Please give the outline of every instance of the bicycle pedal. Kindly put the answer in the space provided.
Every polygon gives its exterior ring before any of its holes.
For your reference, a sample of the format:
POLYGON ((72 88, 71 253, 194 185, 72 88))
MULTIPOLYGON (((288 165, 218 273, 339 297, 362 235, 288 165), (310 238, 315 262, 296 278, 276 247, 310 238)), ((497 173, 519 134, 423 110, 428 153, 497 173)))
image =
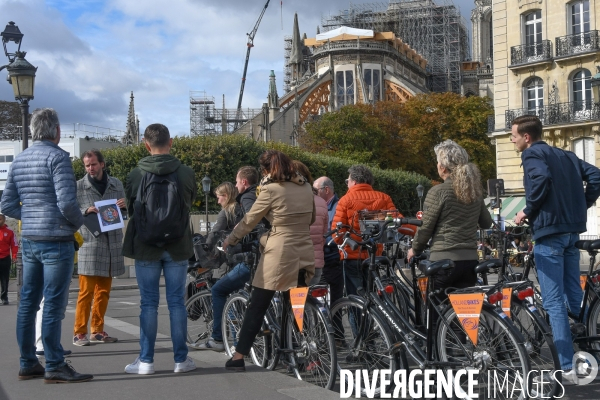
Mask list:
POLYGON ((258 331, 260 332, 256 335, 259 337, 262 337, 272 335, 273 332, 271 330, 267 329, 266 330, 258 331))

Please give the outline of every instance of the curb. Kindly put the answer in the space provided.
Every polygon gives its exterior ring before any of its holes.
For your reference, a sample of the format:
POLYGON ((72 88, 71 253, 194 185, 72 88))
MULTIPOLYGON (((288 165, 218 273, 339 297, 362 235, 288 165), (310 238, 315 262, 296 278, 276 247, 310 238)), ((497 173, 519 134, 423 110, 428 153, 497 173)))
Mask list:
MULTIPOLYGON (((139 289, 139 287, 136 283, 135 285, 121 285, 113 286, 111 287, 111 291, 118 290, 128 290, 139 289)), ((79 292, 79 288, 70 288, 68 293, 74 293, 79 292)), ((159 287, 165 287, 165 284, 160 284, 159 287)))

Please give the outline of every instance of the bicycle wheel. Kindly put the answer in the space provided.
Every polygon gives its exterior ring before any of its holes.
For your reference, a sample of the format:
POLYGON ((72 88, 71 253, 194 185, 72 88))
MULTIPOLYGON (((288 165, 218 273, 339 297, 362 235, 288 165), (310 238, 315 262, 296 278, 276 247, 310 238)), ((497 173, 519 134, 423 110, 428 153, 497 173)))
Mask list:
MULTIPOLYGON (((247 307, 248 303, 248 298, 246 294, 238 293, 230 296, 226 302, 223 311, 222 326, 223 342, 227 355, 231 357, 236 346, 239 334, 247 307)), ((263 367, 267 366, 266 336, 259 334, 256 338, 250 352, 249 357, 255 365, 263 367)))
MULTIPOLYGON (((436 330, 436 343, 439 361, 446 362, 456 362, 461 365, 447 368, 456 370, 461 369, 478 370, 477 383, 473 388, 473 393, 481 398, 526 399, 531 390, 530 380, 528 374, 530 367, 528 355, 523 345, 524 339, 508 319, 500 317, 495 311, 485 307, 481 310, 478 328, 477 343, 475 347, 467 336, 454 311, 451 307, 446 310, 438 322, 436 330), (506 378, 511 383, 518 382, 523 382, 520 389, 515 390, 499 387, 506 378), (500 382, 498 388, 493 382, 500 382), (493 387, 487 387, 490 382, 493 387)), ((454 387, 454 393, 461 389, 464 393, 463 398, 469 391, 468 379, 462 379, 459 388, 454 387)))
POLYGON ((547 398, 551 398, 559 393, 559 385, 554 378, 554 371, 561 369, 556 347, 553 338, 551 329, 540 314, 536 307, 513 297, 511 304, 511 319, 514 325, 523 336, 525 340, 524 345, 529 357, 531 371, 539 371, 533 375, 538 377, 542 372, 544 375, 544 385, 534 386, 532 396, 547 398))
POLYGON ((202 292, 194 294, 193 296, 188 299, 185 305, 187 314, 187 342, 192 345, 208 339, 212 335, 213 323, 212 300, 212 295, 210 291, 204 290, 202 292))
POLYGON ((294 349, 295 364, 298 370, 299 379, 327 389, 332 389, 337 375, 337 368, 336 351, 333 334, 328 332, 326 317, 317 306, 307 301, 304 307, 303 327, 301 333, 298 329, 290 307, 286 327, 286 342, 294 349))
MULTIPOLYGON (((375 370, 391 370, 391 376, 399 368, 409 369, 404 355, 397 357, 391 354, 391 348, 394 343, 394 337, 387 324, 376 311, 369 311, 366 315, 366 335, 359 340, 355 341, 359 329, 361 316, 364 306, 360 300, 351 297, 340 299, 333 304, 330 311, 333 325, 337 353, 338 369, 359 370, 367 370, 371 372, 375 370)), ((375 397, 379 396, 381 389, 378 385, 375 392, 375 397)), ((366 396, 365 388, 361 385, 361 395, 366 396)))
MULTIPOLYGON (((588 315, 587 328, 588 336, 595 337, 600 335, 600 300, 596 297, 592 302, 589 308, 588 315)), ((600 352, 600 341, 591 341, 588 343, 586 343, 590 350, 594 350, 594 354, 598 360, 598 352, 600 352)))

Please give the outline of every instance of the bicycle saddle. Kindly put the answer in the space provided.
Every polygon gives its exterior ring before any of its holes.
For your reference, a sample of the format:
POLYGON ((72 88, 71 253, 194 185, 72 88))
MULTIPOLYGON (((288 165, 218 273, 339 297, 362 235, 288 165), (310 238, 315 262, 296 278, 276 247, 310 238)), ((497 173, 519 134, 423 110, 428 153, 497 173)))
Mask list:
POLYGON ((502 260, 498 259, 492 259, 479 263, 475 268, 475 273, 479 274, 480 273, 488 273, 490 269, 495 268, 500 268, 502 264, 502 260))
POLYGON ((419 262, 418 267, 421 272, 427 276, 431 276, 436 274, 442 270, 442 269, 446 269, 453 268, 454 264, 452 260, 448 259, 433 262, 428 260, 423 260, 419 262))
MULTIPOLYGON (((376 257, 375 258, 375 262, 376 264, 389 266, 390 265, 389 260, 387 257, 383 256, 378 256, 376 257)), ((368 267, 370 264, 370 259, 367 259, 362 262, 362 266, 364 267, 368 267)))
POLYGON ((587 251, 591 251, 600 249, 600 240, 580 240, 575 243, 575 247, 579 249, 587 251))

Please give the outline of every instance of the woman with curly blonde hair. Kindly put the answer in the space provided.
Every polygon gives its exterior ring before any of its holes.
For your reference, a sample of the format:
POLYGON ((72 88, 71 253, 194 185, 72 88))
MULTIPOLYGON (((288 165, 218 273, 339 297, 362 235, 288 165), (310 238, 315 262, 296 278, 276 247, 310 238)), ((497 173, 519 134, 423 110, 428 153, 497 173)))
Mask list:
POLYGON ((408 255, 409 259, 425 250, 427 244, 431 238, 430 260, 435 261, 450 259, 454 261, 454 268, 442 271, 434 277, 436 288, 456 287, 461 288, 476 285, 477 279, 474 269, 478 262, 476 235, 478 227, 489 228, 492 224, 492 219, 484 203, 480 173, 476 165, 470 163, 466 150, 450 139, 435 146, 434 150, 437 158, 437 167, 439 175, 445 182, 430 188, 424 201, 423 224, 418 230, 408 255))

